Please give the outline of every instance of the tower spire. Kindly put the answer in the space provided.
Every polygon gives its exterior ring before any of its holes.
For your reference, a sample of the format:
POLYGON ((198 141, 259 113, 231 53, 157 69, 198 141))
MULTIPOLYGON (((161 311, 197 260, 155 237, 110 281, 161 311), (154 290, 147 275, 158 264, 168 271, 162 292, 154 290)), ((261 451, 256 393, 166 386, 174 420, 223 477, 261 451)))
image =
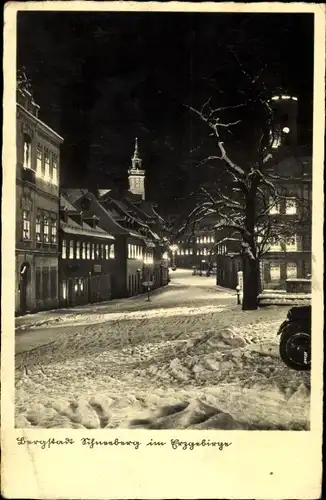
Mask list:
POLYGON ((135 141, 135 147, 133 157, 133 159, 139 159, 138 141, 138 139, 136 136, 135 141))

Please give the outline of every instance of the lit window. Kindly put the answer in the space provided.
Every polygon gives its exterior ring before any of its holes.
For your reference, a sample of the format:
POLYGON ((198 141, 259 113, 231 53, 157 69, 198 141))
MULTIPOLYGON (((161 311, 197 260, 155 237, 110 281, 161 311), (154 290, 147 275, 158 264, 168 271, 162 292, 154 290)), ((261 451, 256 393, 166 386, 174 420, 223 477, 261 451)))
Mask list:
POLYGON ((287 278, 297 278, 297 265, 296 263, 292 263, 288 262, 286 267, 287 273, 287 278))
POLYGON ((44 155, 44 161, 45 165, 44 178, 46 181, 50 181, 50 158, 49 151, 47 150, 45 150, 44 155))
POLYGON ((185 250, 185 255, 188 255, 189 253, 188 249, 185 250))
POLYGON ((207 250, 205 247, 203 250, 203 255, 207 255, 207 250))
POLYGON ((74 241, 72 240, 70 240, 69 245, 69 259, 73 259, 74 257, 74 241))
POLYGON ((198 249, 196 253, 198 255, 200 255, 200 253, 198 249))
POLYGON ((199 237, 196 238, 196 243, 199 243, 199 237))
POLYGON ((76 241, 76 259, 80 259, 80 241, 76 241))
POLYGON ((205 235, 203 238, 203 243, 206 243, 207 240, 205 235))
POLYGON ((271 263, 270 266, 270 273, 271 281, 279 281, 281 277, 281 271, 280 264, 275 263, 271 263))
POLYGON ((189 251, 190 255, 194 254, 193 253, 193 251, 192 247, 189 251))
POLYGON ((31 162, 31 139, 28 134, 24 134, 24 153, 23 151, 24 156, 23 161, 23 165, 25 169, 31 169, 32 165, 31 162))
POLYGON ((270 198, 269 203, 269 214, 272 215, 276 214, 280 214, 280 204, 272 198, 270 198))
POLYGON ((51 220, 51 243, 56 244, 57 242, 57 224, 56 220, 51 220))
POLYGON ((95 260, 95 246, 93 243, 91 246, 91 259, 94 260, 95 260))
POLYGON ((91 247, 90 243, 87 243, 87 254, 86 258, 89 259, 91 258, 91 247))
POLYGON ((49 243, 49 221, 47 217, 45 216, 43 219, 43 240, 45 243, 49 243))
POLYGON ((38 214, 38 216, 36 216, 36 226, 35 224, 36 232, 36 241, 39 242, 41 241, 41 218, 38 214))
POLYGON ((52 181, 56 186, 58 183, 58 172, 57 157, 58 156, 53 153, 52 154, 52 181))
POLYGON ((200 243, 203 243, 203 238, 201 237, 200 239, 200 243))
POLYGON ((30 212, 26 210, 23 210, 23 239, 26 240, 30 240, 30 212))
POLYGON ((106 244, 105 247, 105 259, 109 259, 109 245, 106 244))
POLYGON ((286 250, 287 252, 292 251, 297 251, 297 244, 296 237, 295 235, 293 236, 288 238, 287 237, 285 242, 286 246, 286 250))
POLYGON ((214 240, 214 236, 211 237, 211 242, 214 243, 215 239, 214 240))
POLYGON ((184 250, 182 249, 180 253, 182 254, 180 255, 184 255, 184 250))
POLYGON ((270 242, 270 246, 269 250, 272 251, 282 251, 282 248, 280 239, 276 238, 272 238, 270 242))
POLYGON ((86 242, 82 242, 82 259, 86 259, 86 242))
POLYGON ((42 172, 42 162, 43 154, 42 147, 39 143, 37 146, 37 158, 36 167, 38 176, 41 176, 42 172))
POLYGON ((67 257, 67 244, 65 239, 63 240, 62 241, 62 250, 61 255, 62 259, 66 259, 67 257))
POLYGON ((293 215, 297 213, 297 210, 296 199, 292 198, 293 199, 287 199, 286 202, 286 206, 285 210, 287 215, 293 215))
POLYGON ((115 257, 115 252, 114 245, 113 243, 110 247, 110 258, 114 259, 115 257))
POLYGON ((104 259, 104 244, 101 244, 100 248, 101 250, 100 255, 101 253, 101 259, 104 259))
POLYGON ((100 258, 100 251, 99 244, 96 244, 95 251, 95 258, 98 259, 100 258))
POLYGON ((128 244, 128 258, 131 258, 131 246, 132 245, 128 244))

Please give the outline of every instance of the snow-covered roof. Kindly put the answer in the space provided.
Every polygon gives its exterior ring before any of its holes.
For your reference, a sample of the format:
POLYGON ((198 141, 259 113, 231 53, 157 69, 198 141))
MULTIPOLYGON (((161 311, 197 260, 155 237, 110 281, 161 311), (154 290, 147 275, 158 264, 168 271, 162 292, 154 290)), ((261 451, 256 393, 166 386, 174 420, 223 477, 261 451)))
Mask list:
POLYGON ((74 234, 94 237, 98 237, 106 239, 114 240, 116 238, 110 234, 98 227, 94 229, 84 222, 82 226, 68 216, 67 222, 60 220, 60 229, 64 232, 70 234, 74 234))
POLYGON ((68 199, 61 194, 60 197, 60 207, 64 208, 71 212, 78 212, 77 210, 68 199))

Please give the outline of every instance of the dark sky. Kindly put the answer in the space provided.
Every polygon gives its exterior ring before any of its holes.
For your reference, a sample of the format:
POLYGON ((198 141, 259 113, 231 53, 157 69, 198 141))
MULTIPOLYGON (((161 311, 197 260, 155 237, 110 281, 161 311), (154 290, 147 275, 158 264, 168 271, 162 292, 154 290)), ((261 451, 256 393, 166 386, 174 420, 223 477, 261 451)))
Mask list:
MULTIPOLYGON (((199 106, 211 95, 218 105, 236 102, 248 93, 248 87, 229 49, 234 50, 246 71, 253 73, 265 66, 262 78, 271 92, 279 86, 299 97, 301 140, 305 142, 309 139, 308 129, 311 128, 313 67, 313 14, 213 14, 157 13, 41 12, 18 13, 18 64, 25 66, 32 83, 35 99, 41 107, 40 117, 65 138, 62 148, 62 171, 65 184, 69 186, 92 183, 102 187, 125 181, 133 149, 134 137, 138 136, 147 176, 147 195, 163 205, 169 205, 174 198, 184 195, 199 174, 193 174, 193 165, 210 151, 206 131, 184 104, 199 106)), ((255 114, 252 109, 243 116, 245 124, 225 140, 234 146, 246 140, 246 131, 254 126, 255 114)))

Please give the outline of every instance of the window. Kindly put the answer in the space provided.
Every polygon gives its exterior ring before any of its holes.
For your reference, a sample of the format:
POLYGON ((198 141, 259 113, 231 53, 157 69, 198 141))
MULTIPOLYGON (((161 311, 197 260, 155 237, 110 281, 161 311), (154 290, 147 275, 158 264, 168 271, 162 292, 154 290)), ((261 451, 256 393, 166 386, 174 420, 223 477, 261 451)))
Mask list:
POLYGON ((91 259, 94 260, 95 258, 95 246, 93 243, 91 246, 91 259))
POLYGON ((189 253, 188 249, 185 250, 185 255, 188 255, 189 253))
POLYGON ((290 199, 288 199, 286 200, 285 211, 286 215, 293 215, 297 213, 297 210, 296 199, 294 198, 290 199))
POLYGON ((115 250, 114 245, 113 243, 110 247, 110 258, 114 259, 115 257, 115 250))
POLYGON ((26 169, 30 169, 32 168, 31 157, 31 139, 29 135, 28 134, 24 134, 24 144, 23 149, 24 147, 23 154, 23 167, 26 169))
POLYGON ((50 297, 51 299, 55 299, 57 296, 57 269, 55 268, 51 268, 50 271, 50 297))
POLYGON ((296 263, 292 263, 288 262, 286 267, 287 277, 288 278, 297 278, 297 265, 296 263))
POLYGON ((84 290, 84 281, 83 279, 79 279, 79 288, 82 293, 84 290))
POLYGON ((207 250, 205 247, 203 250, 203 255, 207 255, 207 250))
POLYGON ((23 239, 26 240, 30 240, 31 236, 30 229, 30 212, 26 210, 23 210, 23 239))
POLYGON ((82 242, 82 259, 86 259, 86 242, 82 242))
POLYGON ((37 215, 39 216, 36 216, 35 230, 36 232, 36 241, 39 242, 41 241, 41 216, 37 215))
POLYGON ((282 251, 281 241, 277 238, 272 238, 270 242, 270 246, 269 251, 282 251))
POLYGON ((105 247, 105 259, 109 259, 109 245, 106 244, 105 247))
POLYGON ((36 300, 41 300, 42 297, 41 292, 41 270, 40 268, 36 268, 35 283, 35 294, 36 300))
POLYGON ((45 165, 44 178, 47 182, 48 181, 50 180, 50 158, 49 151, 47 150, 45 150, 44 155, 44 161, 45 165))
POLYGON ((38 175, 40 176, 42 173, 42 166, 43 152, 42 147, 39 143, 37 146, 36 163, 36 170, 38 175))
POLYGON ((189 254, 192 255, 193 254, 193 250, 192 247, 189 251, 189 254))
POLYGON ((76 241, 76 259, 80 259, 80 241, 76 241))
POLYGON ((101 244, 101 259, 104 259, 104 244, 101 244))
POLYGON ((67 243, 65 239, 63 241, 62 239, 62 244, 61 257, 62 259, 66 259, 67 257, 67 243))
POLYGON ((48 217, 44 216, 43 221, 43 240, 45 243, 49 243, 49 222, 48 217))
POLYGON ((100 257, 100 248, 99 244, 96 244, 95 249, 95 258, 98 260, 100 257))
POLYGON ((131 246, 132 245, 128 244, 128 258, 131 258, 131 246))
POLYGON ((57 225, 56 220, 51 220, 51 243, 56 244, 57 242, 57 225))
POLYGON ((281 271, 280 264, 275 263, 271 263, 270 266, 270 273, 271 281, 279 281, 281 277, 281 271))
POLYGON ((287 252, 292 251, 297 251, 297 244, 296 235, 291 236, 293 237, 286 238, 285 245, 286 243, 286 250, 287 252))
POLYGON ((207 241, 207 239, 205 235, 203 238, 203 243, 206 243, 207 241))
POLYGON ((214 240, 214 236, 211 237, 211 242, 214 243, 215 239, 214 240))
POLYGON ((274 200, 276 199, 270 198, 269 203, 269 214, 272 215, 276 214, 280 214, 280 207, 279 203, 274 200))
POLYGON ((91 247, 90 243, 87 243, 87 254, 86 258, 89 259, 91 258, 91 247))
POLYGON ((57 154, 56 156, 53 152, 52 155, 52 182, 57 185, 58 183, 58 173, 57 158, 57 154))
POLYGON ((69 242, 69 259, 74 259, 74 242, 75 241, 71 240, 69 242))
POLYGON ((43 269, 42 276, 42 296, 43 300, 49 298, 49 278, 50 274, 49 273, 49 269, 43 269))
POLYGON ((200 243, 203 243, 203 238, 201 237, 200 239, 200 243))

